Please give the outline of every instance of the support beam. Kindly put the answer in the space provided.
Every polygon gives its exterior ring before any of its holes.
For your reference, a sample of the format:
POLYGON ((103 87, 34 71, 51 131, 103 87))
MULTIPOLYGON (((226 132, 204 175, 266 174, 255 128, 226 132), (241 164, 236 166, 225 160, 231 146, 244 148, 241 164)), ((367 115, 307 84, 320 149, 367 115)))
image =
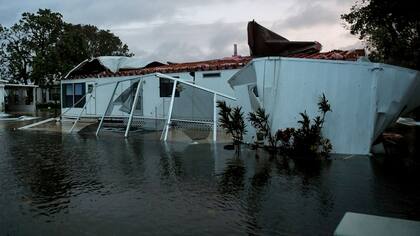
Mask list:
POLYGON ((114 96, 118 86, 120 82, 116 82, 116 84, 114 88, 113 92, 111 96, 106 109, 101 119, 96 132, 96 136, 98 136, 100 129, 103 123, 104 119, 106 115, 106 113, 107 113, 111 103, 112 103, 113 99, 114 96))
POLYGON ((72 132, 80 118, 83 112, 86 108, 88 103, 89 103, 91 98, 92 98, 92 94, 91 93, 89 97, 86 101, 82 109, 73 125, 69 131, 71 134, 72 132))
POLYGON ((217 102, 217 95, 215 92, 213 95, 213 142, 216 142, 217 138, 217 104, 216 106, 217 102))
POLYGON ((216 94, 219 96, 230 99, 231 100, 238 100, 235 98, 227 95, 204 87, 184 81, 178 78, 175 78, 171 76, 160 73, 154 73, 154 75, 160 78, 166 78, 173 81, 176 81, 182 84, 185 84, 194 88, 195 88, 211 93, 216 94))
POLYGON ((55 120, 57 121, 60 119, 57 117, 53 118, 49 118, 45 120, 43 120, 39 122, 34 123, 18 128, 18 130, 22 130, 32 128, 36 126, 44 124, 55 120))
POLYGON ((129 130, 131 126, 133 116, 136 105, 137 105, 138 97, 142 82, 143 82, 143 78, 139 80, 138 83, 136 90, 134 99, 128 121, 127 126, 124 137, 127 138, 128 136, 129 130))
MULTIPOLYGON (((163 141, 167 141, 168 132, 170 123, 171 123, 171 119, 173 107, 174 101, 176 90, 177 82, 179 81, 175 80, 174 81, 173 87, 172 91, 171 100, 169 108, 168 118, 164 129, 162 134, 163 136, 163 141)), ((161 138, 162 140, 162 135, 161 138)))
POLYGON ((62 116, 69 111, 74 108, 76 108, 76 105, 80 103, 82 100, 86 98, 88 94, 85 94, 85 95, 73 104, 72 107, 68 108, 67 109, 67 110, 60 114, 62 115, 59 116, 63 117, 62 116))

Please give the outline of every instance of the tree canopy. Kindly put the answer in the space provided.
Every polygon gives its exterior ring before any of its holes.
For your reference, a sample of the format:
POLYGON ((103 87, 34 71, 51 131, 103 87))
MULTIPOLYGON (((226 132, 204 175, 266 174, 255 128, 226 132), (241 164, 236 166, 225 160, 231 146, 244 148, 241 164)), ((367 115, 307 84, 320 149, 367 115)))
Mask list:
POLYGON ((399 1, 391 0, 364 0, 356 3, 351 9, 350 13, 340 16, 348 25, 351 33, 359 36, 360 39, 366 41, 370 52, 370 56, 372 60, 413 68, 419 70, 420 68, 420 39, 419 35, 420 29, 420 15, 418 12, 417 2, 408 0, 399 1))
POLYGON ((132 56, 133 54, 129 52, 128 46, 121 41, 118 37, 108 30, 102 30, 92 25, 76 25, 64 22, 61 14, 47 9, 40 9, 35 13, 23 13, 21 19, 9 28, 0 25, 0 73, 1 77, 18 82, 26 82, 30 80, 40 85, 44 85, 59 79, 75 66, 85 59, 98 56, 132 56))

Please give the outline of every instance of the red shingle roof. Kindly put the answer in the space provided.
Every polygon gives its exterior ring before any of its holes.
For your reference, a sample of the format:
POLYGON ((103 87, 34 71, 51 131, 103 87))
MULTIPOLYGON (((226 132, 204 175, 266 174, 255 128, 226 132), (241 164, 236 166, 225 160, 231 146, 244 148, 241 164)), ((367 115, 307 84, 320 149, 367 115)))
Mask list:
POLYGON ((201 61, 197 62, 177 63, 154 67, 129 70, 125 70, 114 73, 107 71, 102 72, 97 74, 89 74, 77 76, 71 76, 67 79, 76 79, 104 77, 132 76, 149 74, 158 72, 161 73, 174 73, 183 72, 202 71, 219 70, 234 69, 238 69, 243 67, 253 58, 249 57, 244 57, 238 56, 236 57, 232 57, 215 60, 201 61))
POLYGON ((328 52, 323 52, 311 54, 296 54, 288 56, 289 57, 298 58, 317 59, 334 60, 338 60, 355 61, 360 57, 366 56, 365 55, 365 51, 362 49, 358 49, 356 50, 351 50, 347 51, 339 50, 335 50, 328 52))
MULTIPOLYGON (((66 79, 80 79, 87 78, 110 77, 144 75, 158 72, 161 73, 177 73, 182 72, 205 71, 215 70, 238 69, 243 67, 254 58, 250 57, 234 56, 236 57, 229 57, 221 59, 195 62, 177 63, 153 67, 119 71, 119 72, 114 73, 106 71, 96 74, 88 74, 75 76, 71 76, 66 79)), ((287 57, 300 58, 316 59, 335 60, 341 60, 354 61, 365 54, 364 50, 354 50, 348 51, 334 50, 329 52, 309 54, 294 54, 287 57)))

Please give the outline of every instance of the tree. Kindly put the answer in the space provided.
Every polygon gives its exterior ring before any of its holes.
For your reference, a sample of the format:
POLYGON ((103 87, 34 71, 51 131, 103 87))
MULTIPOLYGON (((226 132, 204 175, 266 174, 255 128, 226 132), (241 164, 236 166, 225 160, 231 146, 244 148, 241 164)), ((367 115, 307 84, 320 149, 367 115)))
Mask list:
POLYGON ((108 30, 100 30, 96 26, 88 25, 75 25, 64 22, 60 13, 52 11, 48 9, 40 9, 35 13, 23 13, 21 20, 9 28, 4 27, 0 27, 0 72, 7 75, 11 80, 27 83, 29 79, 39 85, 45 85, 52 81, 59 79, 71 69, 82 61, 88 58, 105 55, 114 56, 118 55, 125 56, 132 56, 127 45, 122 43, 120 39, 108 30))
POLYGON ((17 77, 21 80, 26 82, 29 78, 29 62, 31 59, 31 55, 30 51, 28 47, 28 39, 22 31, 21 26, 15 25, 9 28, 3 28, 0 34, 0 52, 1 60, 0 60, 2 71, 3 77, 7 79, 8 78, 15 80, 17 77))
POLYGON ((6 57, 5 51, 3 50, 5 42, 3 42, 2 36, 5 30, 1 24, 0 25, 0 79, 3 79, 7 77, 7 69, 5 65, 7 61, 5 55, 6 57))
POLYGON ((56 47, 63 31, 63 27, 62 14, 54 12, 48 9, 39 9, 37 14, 29 13, 23 13, 22 18, 19 22, 28 39, 27 44, 32 56, 30 64, 31 68, 31 72, 30 76, 31 80, 37 82, 37 84, 44 84, 55 79, 60 75, 56 47))
POLYGON ((61 71, 68 71, 85 59, 104 55, 113 56, 133 56, 134 54, 130 53, 127 45, 122 43, 120 39, 108 30, 101 30, 92 25, 80 25, 65 24, 63 33, 57 48, 60 60, 61 71))
POLYGON ((353 5, 349 14, 342 14, 341 18, 349 25, 350 32, 355 35, 358 35, 360 39, 366 41, 370 52, 370 58, 375 61, 379 61, 416 69, 420 69, 420 39, 419 35, 420 29, 420 14, 418 14, 417 1, 372 0, 363 0, 353 5))

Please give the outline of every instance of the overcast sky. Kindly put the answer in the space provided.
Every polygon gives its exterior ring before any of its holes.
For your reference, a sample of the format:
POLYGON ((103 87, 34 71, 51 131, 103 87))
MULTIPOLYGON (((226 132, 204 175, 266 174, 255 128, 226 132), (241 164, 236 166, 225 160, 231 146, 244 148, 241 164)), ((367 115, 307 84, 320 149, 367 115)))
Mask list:
POLYGON ((62 1, 42 0, 32 1, 14 0, 0 0, 0 25, 9 26, 17 21, 23 12, 29 11, 34 12, 40 8, 49 8, 62 14, 65 21, 77 24, 92 24, 104 29, 108 29, 120 37, 136 55, 150 60, 171 61, 187 61, 219 58, 232 55, 234 43, 238 44, 239 53, 243 55, 249 55, 246 30, 247 22, 253 19, 264 26, 291 40, 319 41, 323 46, 323 50, 358 48, 362 47, 361 43, 343 27, 343 23, 340 19, 340 14, 348 12, 355 0, 209 0, 205 1, 189 0, 163 0, 119 1, 111 0, 91 1, 81 0, 62 1))

